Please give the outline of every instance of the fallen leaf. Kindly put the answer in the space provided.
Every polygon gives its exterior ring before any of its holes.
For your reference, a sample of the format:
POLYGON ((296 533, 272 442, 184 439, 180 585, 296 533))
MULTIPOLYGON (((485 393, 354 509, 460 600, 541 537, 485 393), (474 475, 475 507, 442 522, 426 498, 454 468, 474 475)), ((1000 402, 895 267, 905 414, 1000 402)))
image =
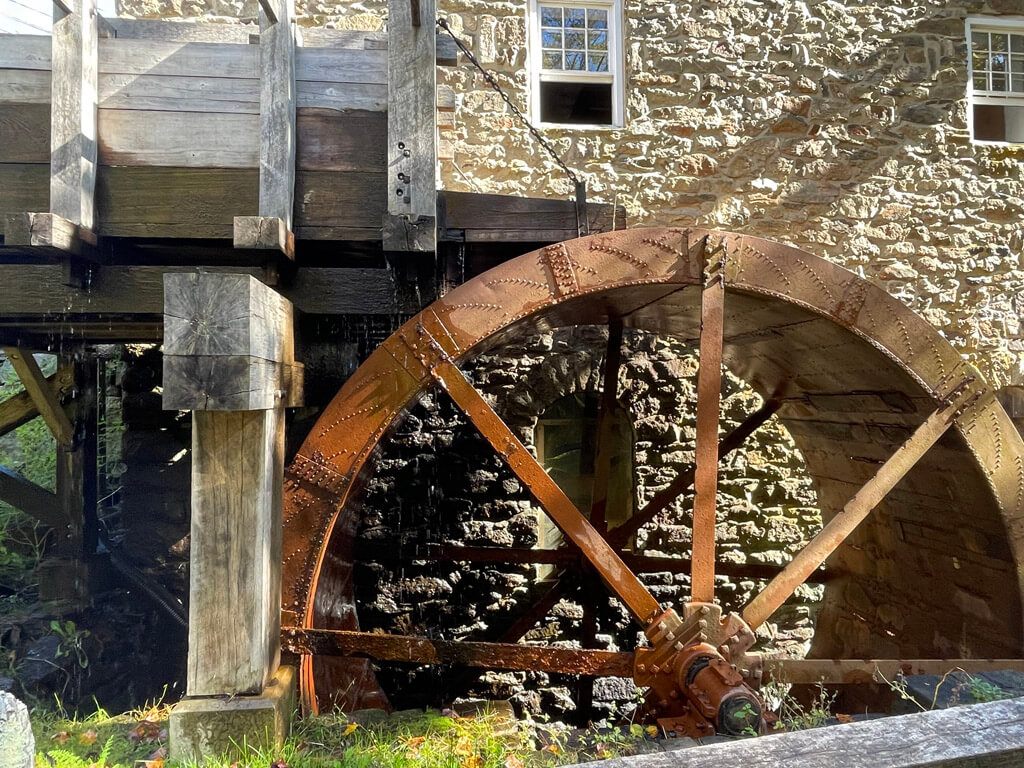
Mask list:
POLYGON ((346 727, 343 733, 344 736, 347 736, 353 733, 359 727, 357 723, 349 723, 346 727))
POLYGON ((845 714, 836 714, 837 720, 841 723, 849 723, 853 722, 852 716, 845 714))
POLYGON ((525 768, 524 763, 522 759, 516 755, 511 755, 504 761, 504 768, 525 768))
POLYGON ((455 747, 455 754, 465 756, 471 755, 473 751, 470 737, 466 735, 459 737, 455 747))
POLYGON ((658 736, 658 727, 650 725, 645 728, 646 733, 649 737, 654 738, 658 736))
POLYGON ((543 748, 543 751, 547 751, 557 755, 560 751, 556 744, 549 744, 543 748))
POLYGON ((61 745, 64 745, 70 738, 70 733, 67 731, 62 731, 52 736, 52 740, 56 742, 61 745))
POLYGON ((95 729, 90 728, 79 735, 78 742, 83 745, 90 745, 96 742, 98 735, 95 729))
POLYGON ((142 768, 163 768, 164 761, 163 757, 158 757, 160 758, 145 760, 141 760, 137 762, 137 766, 140 766, 142 768))
POLYGON ((464 758, 461 764, 464 768, 481 768, 483 765, 483 758, 479 755, 471 755, 464 758))

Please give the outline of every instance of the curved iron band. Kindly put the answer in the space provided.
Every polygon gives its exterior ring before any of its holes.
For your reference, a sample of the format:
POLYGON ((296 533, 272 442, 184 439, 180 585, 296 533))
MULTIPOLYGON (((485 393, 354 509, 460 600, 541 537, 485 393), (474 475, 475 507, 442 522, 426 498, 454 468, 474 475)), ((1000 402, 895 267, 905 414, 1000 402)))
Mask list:
MULTIPOLYGON (((315 602, 342 598, 318 594, 317 584, 338 515, 366 460, 396 418, 429 382, 429 373, 414 378, 393 355, 412 355, 426 362, 439 353, 417 331, 418 325, 427 327, 444 352, 458 363, 523 319, 556 313, 574 299, 632 286, 664 286, 662 297, 699 282, 705 248, 721 248, 726 256, 726 289, 781 300, 839 324, 888 357, 937 402, 966 374, 974 375, 981 398, 955 425, 973 455, 1002 516, 1016 568, 1017 600, 1024 589, 1020 565, 1024 524, 1024 443, 982 378, 934 328, 894 298, 845 269, 798 249, 754 237, 695 229, 635 229, 572 240, 515 258, 464 284, 410 320, 354 373, 324 412, 287 472, 285 493, 283 609, 296 613, 302 627, 312 627, 316 617, 315 602)), ((319 611, 352 617, 334 628, 355 628, 354 605, 319 611)), ((309 665, 304 684, 313 685, 309 665)), ((355 521, 340 521, 351 528, 355 521)))

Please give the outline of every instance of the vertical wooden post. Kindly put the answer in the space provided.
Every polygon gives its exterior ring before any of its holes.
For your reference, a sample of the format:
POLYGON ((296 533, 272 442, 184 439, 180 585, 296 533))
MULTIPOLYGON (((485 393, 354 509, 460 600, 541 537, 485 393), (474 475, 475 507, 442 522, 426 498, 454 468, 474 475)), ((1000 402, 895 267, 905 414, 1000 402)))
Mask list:
POLYGON ((436 0, 388 0, 388 165, 386 178, 388 207, 383 229, 383 249, 393 251, 436 251, 437 163, 436 118, 436 0))
POLYGON ((68 257, 94 257, 96 244, 94 199, 97 156, 98 20, 96 0, 62 0, 54 2, 51 48, 51 134, 50 201, 49 212, 8 214, 4 243, 38 249, 41 254, 61 258, 66 265, 65 284, 81 286, 85 281, 85 271, 80 262, 71 262, 68 257))
POLYGON ((284 407, 298 403, 302 367, 294 362, 291 303, 248 274, 175 273, 165 275, 164 372, 163 408, 193 411, 189 633, 187 693, 189 697, 262 693, 277 672, 279 662, 282 486, 284 463, 284 407))
POLYGON ((98 41, 96 0, 68 0, 67 6, 55 3, 53 9, 52 54, 50 212, 87 230, 94 230, 94 196, 97 155, 97 107, 98 41))
POLYGON ((295 78, 296 34, 294 23, 294 0, 259 0, 261 83, 260 110, 260 136, 259 215, 234 217, 234 244, 236 248, 275 249, 294 259, 293 215, 296 150, 296 89, 295 78))
POLYGON ((187 691, 189 695, 260 694, 276 671, 279 662, 282 480, 284 464, 284 415, 282 407, 255 411, 193 411, 191 554, 187 691))

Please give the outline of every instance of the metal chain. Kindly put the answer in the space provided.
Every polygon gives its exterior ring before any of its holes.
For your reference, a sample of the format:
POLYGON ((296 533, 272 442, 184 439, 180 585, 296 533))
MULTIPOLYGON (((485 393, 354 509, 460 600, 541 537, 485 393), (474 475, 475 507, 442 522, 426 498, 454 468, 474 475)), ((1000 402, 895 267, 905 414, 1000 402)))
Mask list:
POLYGON ((445 18, 438 18, 437 25, 451 36, 458 48, 481 73, 490 87, 498 93, 511 110, 527 128, 533 136, 566 174, 577 189, 582 182, 576 174, 561 158, 550 143, 513 102, 492 74, 483 67, 461 39, 454 34, 445 18))

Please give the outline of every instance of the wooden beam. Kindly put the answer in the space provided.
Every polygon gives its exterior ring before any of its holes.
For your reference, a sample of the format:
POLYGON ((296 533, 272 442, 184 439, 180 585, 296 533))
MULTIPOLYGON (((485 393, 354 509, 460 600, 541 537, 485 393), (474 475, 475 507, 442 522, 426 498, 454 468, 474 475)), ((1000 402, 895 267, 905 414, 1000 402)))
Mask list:
POLYGON ((437 161, 436 138, 436 7, 435 0, 388 0, 389 47, 388 52, 388 160, 385 186, 388 205, 383 227, 384 250, 399 251, 434 251, 436 247, 436 173, 437 161))
POLYGON ((73 442, 74 429, 55 394, 48 384, 31 352, 15 348, 6 347, 2 350, 14 368, 19 378, 60 447, 69 447, 73 442))
POLYGON ((190 696, 259 693, 270 681, 278 665, 280 628, 281 515, 284 444, 284 411, 279 409, 235 412, 193 412, 190 584, 187 692, 190 696))
POLYGON ((1024 741, 1021 724, 1024 714, 1024 698, 999 701, 773 735, 769 738, 744 739, 686 750, 682 755, 676 751, 616 758, 583 764, 578 768, 676 768, 685 764, 686 768, 719 768, 730 765, 755 767, 782 766, 789 768, 1013 768, 1024 764, 1024 741))
POLYGON ((45 525, 55 529, 62 529, 67 523, 55 494, 29 481, 19 474, 0 466, 0 500, 30 515, 45 525))
MULTIPOLYGON (((107 266, 95 276, 89 294, 63 286, 60 267, 55 265, 3 265, 3 299, 0 303, 0 323, 7 319, 23 324, 26 317, 42 320, 51 319, 54 328, 67 330, 70 320, 110 322, 110 314, 161 321, 164 308, 164 276, 195 271, 187 267, 134 266, 107 266)), ((374 268, 313 268, 303 267, 293 283, 281 291, 302 312, 313 314, 391 314, 416 310, 403 303, 395 296, 393 278, 386 270, 374 268)), ((258 276, 263 273, 260 267, 232 268, 231 273, 258 276)), ((229 269, 224 267, 205 267, 207 274, 221 274, 229 269)))
POLYGON ((294 241, 293 228, 296 158, 296 37, 294 22, 294 0, 260 0, 260 111, 259 210, 258 217, 236 217, 234 223, 234 243, 236 248, 274 249, 290 258, 294 258, 294 241))
POLYGON ((218 274, 192 272, 167 274, 164 279, 164 368, 163 397, 164 408, 174 410, 257 410, 301 404, 302 366, 294 361, 293 304, 251 275, 226 273, 218 274))
MULTIPOLYGON (((27 390, 12 396, 0 403, 0 437, 27 423, 39 415, 39 411, 27 390)), ((59 368, 57 372, 46 379, 46 383, 58 401, 62 401, 74 384, 74 372, 70 366, 64 366, 59 368)))
POLYGON ((97 239, 92 230, 81 226, 53 213, 25 213, 7 214, 4 228, 5 245, 10 246, 28 247, 41 254, 80 256, 94 256, 97 239))
POLYGON ((50 212, 87 230, 95 229, 94 196, 97 155, 97 112, 98 44, 96 0, 69 0, 68 6, 74 5, 72 14, 55 7, 52 37, 50 212))

